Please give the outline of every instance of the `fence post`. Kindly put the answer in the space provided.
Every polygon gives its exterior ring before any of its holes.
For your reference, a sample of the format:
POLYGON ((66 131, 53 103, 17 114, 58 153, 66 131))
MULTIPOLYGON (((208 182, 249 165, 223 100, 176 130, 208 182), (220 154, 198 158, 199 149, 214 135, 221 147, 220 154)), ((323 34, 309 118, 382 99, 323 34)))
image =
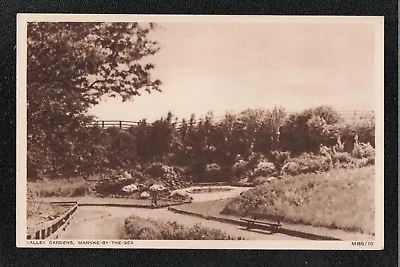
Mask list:
POLYGON ((102 128, 104 128, 104 121, 102 121, 102 128))
POLYGON ((119 121, 119 125, 121 129, 122 127, 122 121, 119 121))

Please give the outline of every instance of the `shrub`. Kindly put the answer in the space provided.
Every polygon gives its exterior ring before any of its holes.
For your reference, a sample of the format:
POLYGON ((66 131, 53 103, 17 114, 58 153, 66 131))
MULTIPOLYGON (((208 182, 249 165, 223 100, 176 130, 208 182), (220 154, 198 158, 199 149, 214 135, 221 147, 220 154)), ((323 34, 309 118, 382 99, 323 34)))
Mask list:
POLYGON ((269 157, 271 162, 273 163, 277 172, 280 173, 284 164, 286 163, 290 156, 290 153, 285 151, 272 151, 269 157))
POLYGON ((186 227, 175 222, 165 222, 142 218, 135 216, 131 216, 125 220, 125 239, 170 240, 234 240, 234 238, 217 229, 206 228, 196 224, 192 227, 186 227))
POLYGON ((264 160, 260 162, 259 163, 255 169, 254 172, 253 177, 264 176, 268 176, 272 175, 275 171, 275 167, 274 164, 265 160, 264 160))
POLYGON ((159 162, 154 162, 156 163, 152 163, 148 168, 146 168, 145 172, 155 178, 160 178, 164 180, 174 180, 178 178, 178 176, 174 169, 174 168, 159 162))
POLYGON ((126 186, 133 184, 135 181, 134 179, 118 178, 108 178, 96 184, 96 192, 103 195, 114 195, 124 194, 123 188, 126 186))
POLYGON ((283 172, 287 174, 294 175, 309 173, 321 172, 328 171, 331 167, 331 159, 327 157, 323 156, 319 156, 312 154, 304 153, 296 158, 291 159, 291 162, 293 162, 296 164, 285 165, 283 168, 283 172))
POLYGON ((299 163, 295 162, 287 162, 282 168, 282 173, 294 176, 300 174, 300 167, 299 163))
POLYGON ((247 169, 247 162, 242 159, 241 159, 235 163, 232 168, 233 174, 236 177, 241 177, 246 173, 247 169))
POLYGON ((210 163, 212 164, 208 164, 206 167, 206 171, 210 173, 217 173, 221 171, 221 167, 218 164, 214 163, 210 163))
POLYGON ((352 162, 352 158, 350 154, 351 153, 345 152, 337 152, 333 154, 333 157, 332 157, 335 162, 344 163, 348 163, 352 162))
POLYGON ((260 177, 256 177, 253 182, 254 186, 260 185, 271 181, 273 177, 268 178, 266 177, 258 176, 260 177))
POLYGON ((370 143, 355 143, 354 146, 352 153, 351 153, 353 157, 360 159, 365 158, 374 158, 375 156, 375 150, 371 145, 370 143))
POLYGON ((171 200, 189 201, 193 200, 192 199, 191 197, 186 191, 182 190, 175 190, 170 193, 169 198, 171 200))
POLYGON ((83 196, 86 194, 87 190, 88 189, 84 186, 80 186, 80 187, 73 188, 69 195, 70 196, 72 197, 83 196))

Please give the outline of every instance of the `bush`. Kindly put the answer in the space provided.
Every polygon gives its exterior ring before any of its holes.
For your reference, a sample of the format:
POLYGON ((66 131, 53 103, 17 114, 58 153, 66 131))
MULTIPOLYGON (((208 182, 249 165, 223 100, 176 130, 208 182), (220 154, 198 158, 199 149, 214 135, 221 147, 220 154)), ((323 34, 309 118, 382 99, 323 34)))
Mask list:
POLYGON ((133 184, 135 181, 134 179, 118 178, 108 178, 98 183, 95 188, 97 193, 104 195, 117 195, 124 194, 126 193, 122 190, 125 186, 133 184))
POLYGON ((300 174, 300 165, 296 162, 287 162, 282 168, 282 173, 294 176, 300 174))
POLYGON ((175 180, 179 178, 177 173, 176 173, 174 168, 159 162, 154 162, 156 163, 152 163, 148 168, 146 168, 145 172, 155 178, 160 178, 164 180, 175 180))
POLYGON ((234 240, 234 238, 217 229, 206 228, 197 224, 192 227, 186 227, 175 222, 165 222, 142 218, 135 216, 131 216, 125 220, 125 239, 135 239, 158 240, 234 240))
POLYGON ((290 156, 290 153, 285 151, 272 151, 269 157, 271 162, 273 163, 277 172, 280 173, 284 164, 286 163, 290 156))
POLYGON ((360 159, 365 158, 369 159, 375 157, 375 150, 371 145, 370 143, 355 143, 354 146, 352 153, 351 153, 353 157, 360 159))
POLYGON ((206 165, 204 176, 208 181, 215 181, 220 179, 222 171, 220 166, 219 165, 215 163, 211 163, 211 164, 206 165))
POLYGON ((192 198, 186 191, 182 190, 175 190, 170 193, 169 198, 171 200, 187 201, 191 201, 192 199, 192 198))
POLYGON ((217 173, 221 171, 221 168, 218 164, 214 163, 210 163, 212 164, 208 164, 206 167, 206 172, 213 173, 217 173))
POLYGON ((335 162, 344 163, 348 163, 352 162, 352 156, 347 152, 337 152, 333 154, 333 157, 332 157, 335 162))
POLYGON ((241 159, 235 163, 232 168, 233 174, 236 177, 241 177, 246 173, 247 169, 247 162, 241 159))
POLYGON ((276 170, 274 164, 265 160, 264 160, 260 162, 259 163, 255 169, 253 175, 253 177, 264 176, 269 176, 273 174, 276 170))
POLYGON ((323 172, 328 171, 331 167, 331 162, 330 158, 323 156, 319 156, 312 154, 304 153, 296 158, 291 159, 291 161, 284 166, 282 171, 287 174, 294 175, 309 173, 323 172), (293 163, 295 164, 288 164, 293 163))

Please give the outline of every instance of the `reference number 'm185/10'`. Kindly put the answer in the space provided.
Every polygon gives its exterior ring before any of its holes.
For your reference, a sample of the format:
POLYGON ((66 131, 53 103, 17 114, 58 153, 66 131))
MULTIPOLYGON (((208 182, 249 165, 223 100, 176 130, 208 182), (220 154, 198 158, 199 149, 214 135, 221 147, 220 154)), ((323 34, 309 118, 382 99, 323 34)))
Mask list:
POLYGON ((374 244, 374 242, 372 241, 352 241, 352 246, 359 246, 357 247, 364 246, 373 246, 374 244))

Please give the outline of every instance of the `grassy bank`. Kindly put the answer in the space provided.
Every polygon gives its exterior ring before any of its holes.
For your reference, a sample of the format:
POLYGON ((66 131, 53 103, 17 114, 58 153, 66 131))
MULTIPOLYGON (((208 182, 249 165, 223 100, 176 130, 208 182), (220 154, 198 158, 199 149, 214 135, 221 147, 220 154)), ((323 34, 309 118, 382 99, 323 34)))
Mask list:
POLYGON ((375 185, 374 166, 370 167, 355 169, 342 169, 332 170, 326 173, 320 174, 306 174, 292 177, 288 176, 269 184, 264 184, 256 187, 229 201, 221 213, 228 215, 242 216, 249 210, 272 214, 276 213, 284 215, 287 222, 297 223, 316 226, 321 226, 336 229, 359 232, 369 234, 374 234, 375 211, 374 206, 375 185))

